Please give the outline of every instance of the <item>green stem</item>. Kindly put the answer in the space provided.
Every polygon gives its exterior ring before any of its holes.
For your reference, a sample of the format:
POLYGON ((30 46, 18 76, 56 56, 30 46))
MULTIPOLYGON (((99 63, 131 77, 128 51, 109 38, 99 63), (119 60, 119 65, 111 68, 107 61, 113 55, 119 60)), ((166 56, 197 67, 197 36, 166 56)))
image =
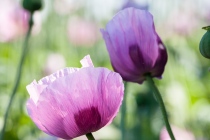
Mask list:
POLYGON ((29 21, 29 26, 24 42, 23 46, 22 53, 19 63, 16 75, 15 83, 13 88, 12 91, 8 105, 6 109, 6 111, 4 117, 3 127, 0 135, 0 140, 3 140, 4 139, 4 135, 7 123, 7 121, 10 109, 15 96, 15 94, 18 88, 20 82, 23 63, 25 59, 26 53, 27 51, 29 38, 33 24, 33 20, 32 19, 33 13, 31 13, 29 21))
POLYGON ((150 75, 146 75, 146 79, 149 85, 152 89, 159 104, 162 112, 163 117, 165 122, 166 128, 168 132, 171 139, 171 140, 175 140, 175 138, 172 131, 168 120, 167 113, 165 108, 164 103, 162 99, 161 95, 159 91, 154 83, 154 82, 151 76, 150 75))
POLYGON ((121 125, 120 123, 121 133, 121 140, 125 140, 126 134, 125 127, 126 129, 126 99, 127 95, 126 92, 127 86, 127 82, 124 82, 124 89, 125 87, 124 93, 124 97, 121 108, 121 123, 120 121, 121 125))
POLYGON ((86 133, 86 137, 89 139, 87 140, 95 140, 95 139, 92 134, 93 133, 89 133, 87 135, 86 133))

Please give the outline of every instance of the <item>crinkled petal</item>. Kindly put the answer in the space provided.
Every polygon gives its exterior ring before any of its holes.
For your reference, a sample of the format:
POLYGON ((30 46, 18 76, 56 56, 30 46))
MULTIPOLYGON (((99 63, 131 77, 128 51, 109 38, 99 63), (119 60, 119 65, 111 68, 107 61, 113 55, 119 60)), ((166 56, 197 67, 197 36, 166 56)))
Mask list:
POLYGON ((63 69, 62 69, 50 75, 45 77, 38 81, 38 84, 49 85, 50 84, 58 78, 66 76, 71 74, 79 70, 79 68, 65 68, 63 69))
POLYGON ((38 81, 38 84, 35 79, 31 84, 27 85, 26 88, 28 92, 30 95, 30 97, 34 102, 36 104, 38 100, 40 95, 45 88, 54 81, 58 78, 63 77, 72 73, 79 70, 79 68, 66 68, 62 69, 51 75, 45 77, 38 81))
POLYGON ((88 55, 84 57, 80 62, 81 63, 83 67, 94 67, 94 66, 90 57, 90 55, 88 55))
MULTIPOLYGON (((62 69, 50 75, 45 77, 38 81, 39 84, 43 84, 48 85, 54 81, 58 78, 66 76, 71 74, 75 72, 80 70, 80 68, 65 68, 63 69, 62 69)), ((94 66, 90 57, 90 55, 85 56, 81 61, 80 61, 83 67, 94 67, 94 66)))
POLYGON ((43 90, 44 89, 46 88, 46 85, 41 85, 37 84, 36 80, 34 80, 31 84, 27 85, 26 88, 29 94, 30 94, 30 98, 32 99, 35 104, 36 104, 39 98, 40 94, 43 90))
POLYGON ((120 75, 109 70, 104 68, 95 68, 89 67, 81 69, 73 74, 60 78, 55 81, 45 89, 42 93, 38 102, 38 115, 41 122, 46 127, 49 132, 58 137, 65 138, 72 138, 92 132, 97 130, 109 123, 110 123, 117 113, 121 104, 123 97, 123 91, 124 87, 120 75))

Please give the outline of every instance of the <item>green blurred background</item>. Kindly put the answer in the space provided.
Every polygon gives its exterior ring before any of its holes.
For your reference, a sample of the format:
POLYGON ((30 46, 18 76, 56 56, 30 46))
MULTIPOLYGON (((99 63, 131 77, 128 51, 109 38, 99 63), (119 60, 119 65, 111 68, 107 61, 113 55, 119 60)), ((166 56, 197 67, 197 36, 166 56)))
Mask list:
MULTIPOLYGON (((30 47, 26 59, 22 73, 22 78, 11 109, 8 120, 8 124, 6 129, 5 140, 44 140, 57 139, 48 136, 39 130, 32 121, 27 114, 26 107, 26 102, 29 96, 26 90, 26 86, 35 79, 38 80, 43 77, 52 73, 61 68, 68 67, 81 67, 79 62, 85 55, 90 54, 95 67, 105 67, 112 69, 108 53, 104 42, 100 33, 100 28, 105 28, 106 23, 121 9, 126 6, 127 0, 60 0, 43 0, 44 5, 42 10, 35 13, 34 19, 35 23, 30 40, 30 47)), ((160 90, 167 108, 171 125, 178 130, 174 135, 182 137, 179 140, 210 140, 210 75, 209 71, 210 61, 201 56, 198 48, 200 39, 206 31, 201 28, 210 24, 210 0, 177 0, 173 1, 163 0, 138 0, 132 5, 148 10, 153 14, 156 29, 159 35, 162 39, 168 51, 168 62, 162 80, 155 80, 160 90), (183 138, 189 134, 191 138, 183 138)), ((2 0, 0 2, 0 129, 2 128, 3 118, 14 82, 23 43, 25 31, 23 24, 19 19, 18 13, 14 12, 22 1, 10 0, 2 0), (4 36, 7 32, 11 38, 5 40, 4 36), (13 3, 16 3, 16 8, 11 8, 13 3), (9 4, 4 1, 11 1, 9 4), (2 23, 7 23, 4 27, 2 23), (13 33, 14 29, 17 32, 13 33), (12 20, 7 18, 13 18, 12 20)), ((145 83, 141 85, 133 83, 128 83, 126 87, 126 129, 125 140, 158 140, 162 131, 164 124, 160 109, 145 81, 145 83)), ((97 132, 93 133, 96 139, 113 140, 117 140, 121 138, 120 127, 121 112, 120 112, 112 124, 103 128, 97 132)), ((84 137, 79 139, 86 139, 84 137)))

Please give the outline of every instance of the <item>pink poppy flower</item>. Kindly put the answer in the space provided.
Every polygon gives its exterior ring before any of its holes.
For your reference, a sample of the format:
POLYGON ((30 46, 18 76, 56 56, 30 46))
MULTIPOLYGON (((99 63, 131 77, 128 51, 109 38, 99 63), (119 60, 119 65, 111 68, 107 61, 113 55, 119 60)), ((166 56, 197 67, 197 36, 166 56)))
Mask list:
POLYGON ((54 0, 54 4, 52 5, 54 5, 54 9, 57 14, 61 15, 65 15, 72 14, 72 12, 74 12, 80 8, 81 4, 81 3, 80 1, 70 0, 54 0))
POLYGON ((91 60, 89 56, 87 56, 81 60, 82 68, 66 68, 62 69, 51 75, 47 76, 43 78, 37 82, 35 80, 26 87, 30 95, 30 98, 27 103, 27 107, 28 113, 31 118, 38 127, 40 129, 46 133, 60 138, 67 139, 71 139, 92 132, 96 131, 108 124, 110 124, 115 116, 116 116, 122 102, 124 86, 123 85, 122 79, 119 74, 111 71, 105 68, 94 68, 91 60))
POLYGON ((6 42, 11 41, 25 34, 28 28, 28 20, 29 16, 27 12, 16 2, 13 0, 1 0, 0 3, 0 42, 6 42))
POLYGON ((122 10, 115 15, 111 21, 106 25, 106 29, 102 29, 101 31, 107 47, 113 68, 116 72, 120 73, 124 80, 138 83, 142 83, 145 79, 145 74, 151 74, 152 77, 156 77, 160 78, 164 70, 165 65, 167 61, 167 53, 165 48, 161 40, 157 34, 154 27, 153 18, 151 14, 147 11, 133 8, 127 8, 122 10))
POLYGON ((69 19, 68 28, 68 38, 71 43, 78 46, 93 46, 96 41, 97 41, 98 37, 97 38, 98 33, 96 25, 92 22, 86 20, 84 19, 74 18, 70 20, 69 19))
POLYGON ((50 53, 47 58, 43 69, 44 74, 48 75, 66 66, 66 62, 64 56, 58 53, 50 53))
MULTIPOLYGON (((172 125, 172 130, 176 139, 179 140, 195 140, 195 138, 193 134, 189 131, 173 126, 172 125)), ((161 130, 160 136, 160 140, 171 140, 171 139, 165 127, 161 130)))
POLYGON ((176 33, 179 35, 181 35, 185 36, 190 35, 194 32, 195 32, 195 29, 200 28, 199 25, 198 18, 196 14, 196 9, 198 9, 193 7, 195 7, 193 3, 190 1, 183 1, 180 6, 179 8, 176 8, 169 13, 168 18, 164 23, 165 24, 164 27, 165 27, 163 32, 165 32, 165 30, 169 30, 167 31, 172 35, 167 35, 170 37, 176 33), (180 19, 178 20, 173 20, 175 19, 180 19), (189 22, 190 20, 190 24, 189 22))

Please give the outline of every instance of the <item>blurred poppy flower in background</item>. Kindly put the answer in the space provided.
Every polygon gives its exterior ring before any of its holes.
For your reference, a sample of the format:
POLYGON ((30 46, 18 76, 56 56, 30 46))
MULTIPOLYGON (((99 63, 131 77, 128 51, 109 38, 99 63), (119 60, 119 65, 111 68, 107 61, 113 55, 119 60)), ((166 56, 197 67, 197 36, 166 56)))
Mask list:
POLYGON ((139 0, 138 3, 136 1, 132 0, 126 0, 126 1, 122 7, 122 9, 128 8, 131 7, 144 10, 148 10, 149 6, 148 3, 140 1, 141 3, 140 2, 139 4, 139 0))
POLYGON ((108 124, 110 124, 118 112, 123 99, 124 86, 121 78, 119 74, 111 71, 105 68, 94 68, 91 60, 89 56, 87 56, 81 60, 82 68, 66 68, 62 69, 51 75, 45 77, 38 81, 39 82, 34 81, 26 87, 30 95, 30 98, 27 103, 27 107, 28 113, 31 118, 38 127, 40 129, 46 133, 57 137, 65 139, 69 139, 77 137, 92 132, 96 131, 108 124))
POLYGON ((1 0, 0 3, 0 42, 6 42, 11 41, 25 34, 28 28, 28 21, 29 15, 19 4, 19 3, 13 0, 1 0))
POLYGON ((44 74, 48 75, 66 66, 66 62, 64 56, 62 54, 56 53, 50 53, 47 57, 46 62, 45 62, 43 70, 44 74))
MULTIPOLYGON (((191 134, 193 133, 184 129, 179 128, 175 126, 172 126, 172 130, 174 134, 176 139, 179 140, 195 140, 195 138, 193 134, 191 134)), ((165 127, 161 130, 160 136, 160 140, 171 140, 170 136, 169 136, 167 131, 165 127)))
POLYGON ((81 18, 73 18, 69 20, 68 27, 68 38, 71 43, 78 46, 90 46, 92 47, 97 40, 99 38, 97 37, 99 33, 98 32, 97 27, 94 23, 81 18))
POLYGON ((166 35, 167 35, 168 38, 176 33, 176 34, 184 36, 190 35, 196 30, 193 30, 199 28, 199 24, 197 15, 196 14, 196 9, 198 8, 194 8, 194 4, 189 1, 186 1, 182 3, 182 5, 178 8, 176 8, 172 10, 168 13, 169 15, 166 21, 165 20, 163 27, 164 25, 165 29, 163 29, 168 31, 166 35), (178 20, 173 20, 175 19, 180 19, 178 20), (189 23, 190 20, 190 25, 189 23), (184 4, 185 3, 187 4, 184 4))
POLYGON ((106 25, 106 29, 101 29, 101 32, 105 41, 110 57, 113 68, 116 72, 120 73, 124 80, 138 83, 142 83, 145 79, 144 74, 151 74, 152 77, 156 77, 161 78, 163 72, 167 61, 167 53, 165 48, 161 40, 157 34, 154 27, 153 18, 151 14, 147 11, 133 8, 127 8, 122 10, 115 15, 111 21, 106 25))
POLYGON ((54 5, 54 9, 57 14, 62 15, 67 15, 71 13, 76 11, 77 10, 78 10, 81 5, 81 2, 80 1, 70 0, 54 0, 54 4, 52 5, 54 5))

